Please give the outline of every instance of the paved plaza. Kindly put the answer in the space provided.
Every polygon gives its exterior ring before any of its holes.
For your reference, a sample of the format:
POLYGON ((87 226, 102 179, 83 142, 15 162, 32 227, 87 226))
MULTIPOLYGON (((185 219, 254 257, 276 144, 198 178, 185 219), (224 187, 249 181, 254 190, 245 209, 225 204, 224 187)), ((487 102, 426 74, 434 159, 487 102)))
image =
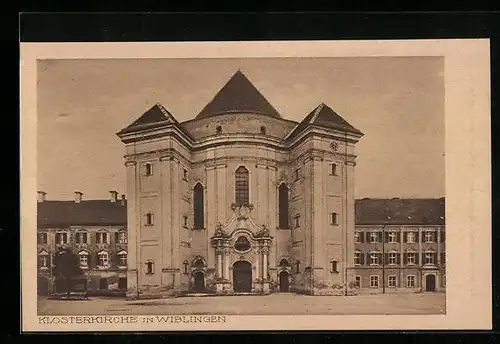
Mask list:
POLYGON ((445 293, 396 294, 345 296, 309 296, 284 293, 264 296, 224 296, 184 297, 169 299, 143 300, 127 301, 123 299, 111 298, 92 298, 88 300, 76 301, 50 300, 43 298, 38 299, 38 315, 182 315, 186 314, 209 315, 330 315, 346 314, 353 315, 384 314, 445 314, 445 293))

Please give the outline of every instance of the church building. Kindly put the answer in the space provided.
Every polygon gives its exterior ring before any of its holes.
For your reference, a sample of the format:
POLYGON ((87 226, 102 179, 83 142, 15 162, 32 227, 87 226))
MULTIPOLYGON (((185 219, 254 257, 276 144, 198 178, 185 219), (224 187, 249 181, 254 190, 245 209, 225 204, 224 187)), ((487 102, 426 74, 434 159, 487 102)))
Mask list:
POLYGON ((348 285, 356 282, 355 261, 355 211, 354 184, 356 152, 355 145, 364 134, 345 120, 326 104, 320 104, 299 122, 284 118, 264 97, 241 71, 237 71, 208 104, 191 120, 179 122, 167 108, 158 103, 117 134, 125 146, 128 256, 127 263, 127 293, 129 297, 171 295, 187 293, 246 294, 266 294, 278 291, 292 291, 316 295, 348 292, 348 285))

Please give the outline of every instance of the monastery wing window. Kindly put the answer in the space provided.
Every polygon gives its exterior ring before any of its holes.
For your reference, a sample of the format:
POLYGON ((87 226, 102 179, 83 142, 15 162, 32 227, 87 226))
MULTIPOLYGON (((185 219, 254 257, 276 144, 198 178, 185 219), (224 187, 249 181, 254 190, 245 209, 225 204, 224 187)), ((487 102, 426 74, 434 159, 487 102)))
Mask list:
POLYGON ((235 177, 235 202, 237 206, 248 205, 249 203, 249 172, 245 167, 241 166, 236 170, 235 177))

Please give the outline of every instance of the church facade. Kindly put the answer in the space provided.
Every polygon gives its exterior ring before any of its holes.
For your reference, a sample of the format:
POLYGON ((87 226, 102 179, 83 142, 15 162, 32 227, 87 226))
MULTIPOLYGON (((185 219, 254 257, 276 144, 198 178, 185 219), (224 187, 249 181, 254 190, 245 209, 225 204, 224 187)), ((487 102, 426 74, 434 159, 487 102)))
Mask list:
POLYGON ((125 161, 127 180, 127 234, 128 242, 127 293, 129 297, 183 293, 245 294, 250 293, 266 294, 275 291, 293 291, 316 295, 328 293, 347 293, 349 283, 355 283, 355 214, 354 183, 356 153, 355 146, 363 134, 325 104, 319 104, 300 123, 283 118, 242 72, 237 71, 195 118, 181 123, 162 104, 156 104, 130 125, 117 133, 126 148, 125 161))

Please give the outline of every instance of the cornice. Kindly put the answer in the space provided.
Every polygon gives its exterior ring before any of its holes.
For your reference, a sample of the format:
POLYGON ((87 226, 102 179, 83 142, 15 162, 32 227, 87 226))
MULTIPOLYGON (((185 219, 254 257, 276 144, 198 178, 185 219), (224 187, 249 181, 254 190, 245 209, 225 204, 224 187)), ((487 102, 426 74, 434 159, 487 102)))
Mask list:
POLYGON ((264 157, 252 157, 228 156, 205 159, 197 161, 192 161, 173 148, 166 148, 153 151, 129 154, 123 157, 128 161, 124 162, 127 167, 132 166, 138 162, 135 160, 152 159, 158 159, 161 161, 166 161, 173 160, 179 163, 181 162, 187 166, 193 167, 199 165, 208 165, 227 166, 227 163, 232 162, 256 163, 258 168, 266 168, 277 169, 278 166, 285 166, 299 162, 304 163, 310 160, 321 161, 328 157, 343 161, 350 166, 355 166, 356 155, 350 154, 344 154, 323 149, 314 148, 310 149, 305 149, 304 152, 291 159, 281 160, 264 157))

